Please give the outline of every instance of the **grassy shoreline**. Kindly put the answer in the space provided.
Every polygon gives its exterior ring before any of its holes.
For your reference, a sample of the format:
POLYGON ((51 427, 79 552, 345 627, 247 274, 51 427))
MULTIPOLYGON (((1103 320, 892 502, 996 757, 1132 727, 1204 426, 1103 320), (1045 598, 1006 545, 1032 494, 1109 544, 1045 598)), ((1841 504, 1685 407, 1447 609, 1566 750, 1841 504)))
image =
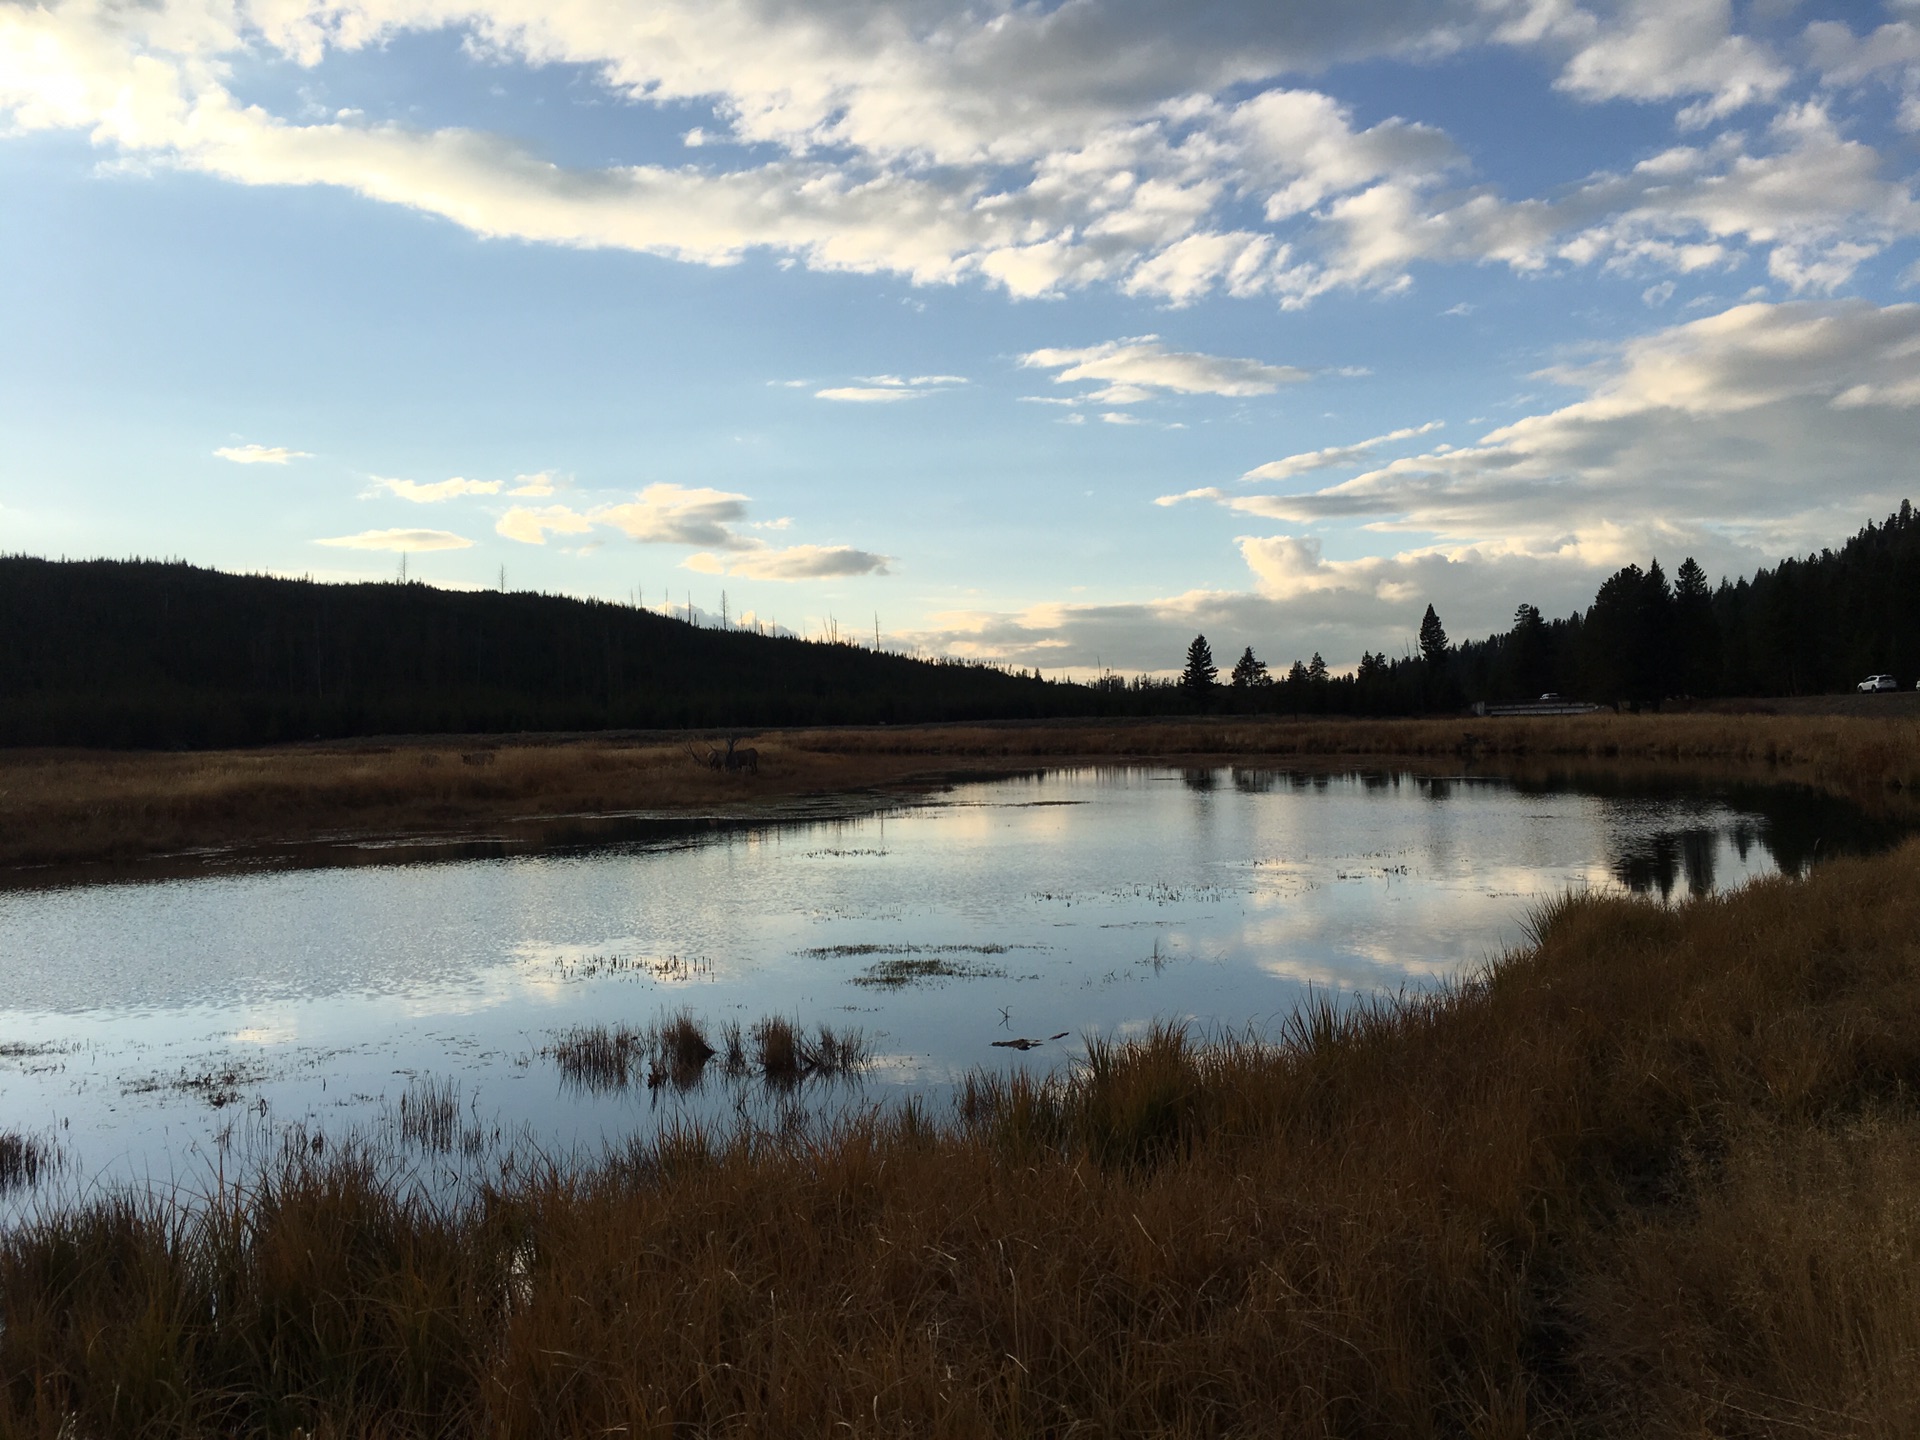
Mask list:
POLYGON ((197 1208, 93 1196, 0 1235, 0 1435, 1078 1434, 1737 1435, 1911 1435, 1920 1422, 1920 844, 1672 908, 1610 895, 1566 899, 1540 917, 1537 943, 1440 997, 1306 1011, 1281 1037, 1200 1042, 1172 1031, 1094 1048, 1086 1067, 1043 1083, 981 1074, 949 1114, 899 1106, 835 1130, 663 1135, 579 1168, 522 1171, 457 1205, 413 1199, 368 1152, 301 1158, 197 1208))
POLYGON ((584 815, 754 813, 809 796, 923 788, 952 777, 1043 764, 1161 762, 1333 765, 1414 762, 1499 770, 1571 763, 1648 773, 1804 783, 1875 806, 1920 804, 1920 719, 1700 714, 1633 716, 1601 714, 1559 720, 1395 720, 1219 718, 1141 722, 1068 722, 778 731, 747 737, 762 755, 758 774, 716 772, 697 762, 685 748, 703 737, 658 734, 419 738, 192 753, 0 751, 0 867, 113 865, 210 848, 300 843, 338 837, 447 836, 508 824, 527 826, 584 815))

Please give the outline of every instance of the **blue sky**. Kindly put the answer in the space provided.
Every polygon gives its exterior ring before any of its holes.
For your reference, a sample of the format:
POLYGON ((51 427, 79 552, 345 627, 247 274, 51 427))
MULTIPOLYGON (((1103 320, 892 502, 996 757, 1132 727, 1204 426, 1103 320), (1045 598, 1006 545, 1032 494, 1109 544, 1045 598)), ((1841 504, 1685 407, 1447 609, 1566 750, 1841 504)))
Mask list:
POLYGON ((1457 636, 1502 629, 1523 600, 1565 614, 1621 563, 1696 555, 1714 576, 1836 541, 1910 494, 1920 397, 1914 146, 1920 131, 1920 5, 1456 0, 977 3, 841 0, 279 0, 0 4, 0 549, 44 555, 175 556, 222 568, 341 578, 411 575, 446 586, 532 588, 742 614, 801 631, 882 629, 887 645, 1071 672, 1173 669, 1193 632, 1283 665, 1318 650, 1336 667, 1408 644, 1429 601, 1457 636))

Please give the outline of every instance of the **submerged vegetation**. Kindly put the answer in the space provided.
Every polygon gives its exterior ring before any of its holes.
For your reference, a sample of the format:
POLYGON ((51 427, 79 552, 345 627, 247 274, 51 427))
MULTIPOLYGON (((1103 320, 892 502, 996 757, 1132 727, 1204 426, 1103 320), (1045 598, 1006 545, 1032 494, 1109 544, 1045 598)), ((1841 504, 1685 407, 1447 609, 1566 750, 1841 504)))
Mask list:
POLYGON ((728 1081, 757 1076, 774 1085, 788 1085, 804 1079, 842 1078, 859 1074, 872 1058, 867 1040, 858 1029, 837 1030, 824 1024, 811 1031, 786 1017, 768 1017, 745 1031, 737 1021, 720 1026, 715 1046, 705 1026, 688 1011, 683 1011, 640 1029, 624 1023, 581 1025, 562 1030, 541 1053, 553 1061, 567 1083, 595 1092, 620 1091, 643 1081, 651 1089, 665 1084, 683 1092, 702 1085, 711 1061, 728 1081))
POLYGON ((15 1131, 0 1132, 0 1193, 35 1186, 54 1172, 59 1162, 59 1149, 50 1141, 15 1131))
MULTIPOLYGON (((1279 1035, 1196 1037, 1174 1026, 1090 1046, 1084 1065, 1049 1076, 977 1074, 946 1114, 915 1101, 821 1126, 712 1132, 682 1125, 583 1165, 527 1162, 462 1196, 423 1196, 367 1150, 298 1153, 205 1201, 90 1194, 27 1216, 0 1239, 0 1435, 1032 1434, 1907 1435, 1920 1430, 1920 1100, 1920 844, 1672 907, 1602 894, 1568 897, 1538 915, 1535 943, 1442 995, 1309 1006, 1279 1035)), ((804 1035, 779 1021, 719 1041, 688 1022, 717 1062, 804 1063, 804 1035)), ((649 1034, 646 1056, 690 1043, 676 1016, 649 1034)))

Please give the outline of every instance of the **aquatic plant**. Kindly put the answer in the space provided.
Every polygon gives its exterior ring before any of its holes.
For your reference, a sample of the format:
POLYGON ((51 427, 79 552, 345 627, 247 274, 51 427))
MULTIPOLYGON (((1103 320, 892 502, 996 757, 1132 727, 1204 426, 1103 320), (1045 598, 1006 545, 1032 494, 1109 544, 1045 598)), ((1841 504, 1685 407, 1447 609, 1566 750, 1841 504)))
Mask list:
POLYGON ((590 1090, 622 1089, 637 1075, 644 1059, 655 1051, 652 1030, 637 1030, 623 1022, 610 1026, 598 1024, 574 1026, 558 1033, 541 1053, 555 1062, 566 1080, 590 1090))
POLYGON ((452 1149, 460 1137, 460 1093, 458 1084, 453 1078, 415 1077, 403 1093, 398 1103, 398 1132, 403 1141, 425 1150, 444 1153, 452 1149))
POLYGON ((658 1026, 653 1033, 653 1054, 649 1074, 649 1084, 672 1083, 676 1088, 689 1089, 700 1083, 707 1062, 718 1052, 707 1041, 704 1030, 689 1012, 682 1011, 658 1026))
POLYGON ((56 1168, 59 1157, 58 1147, 52 1142, 17 1131, 0 1132, 0 1194, 15 1189, 32 1187, 56 1168))

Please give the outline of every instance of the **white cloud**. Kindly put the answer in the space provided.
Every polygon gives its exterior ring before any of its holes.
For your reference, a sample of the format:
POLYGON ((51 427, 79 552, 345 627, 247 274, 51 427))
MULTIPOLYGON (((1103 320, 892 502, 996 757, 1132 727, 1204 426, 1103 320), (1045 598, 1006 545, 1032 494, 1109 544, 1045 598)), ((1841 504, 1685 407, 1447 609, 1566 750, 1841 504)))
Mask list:
POLYGON ((1413 647, 1424 608, 1431 602, 1455 636, 1479 636, 1507 629, 1520 602, 1539 604, 1550 616, 1587 605, 1608 566, 1576 557, 1525 555, 1478 547, 1421 548, 1392 555, 1350 560, 1327 560, 1317 539, 1294 536, 1242 537, 1234 542, 1253 584, 1249 590, 1209 589, 1121 604, 1040 604, 1016 610, 955 611, 934 615, 928 628, 905 638, 930 651, 1004 663, 1090 671, 1101 665, 1128 670, 1175 672, 1194 633, 1206 633, 1216 658, 1233 658, 1246 645, 1276 668, 1319 651, 1335 668, 1355 663, 1364 649, 1396 654, 1413 647))
POLYGON ((1417 262, 1499 262, 1521 272, 1540 272, 1557 263, 1572 266, 1602 265, 1616 271, 1690 273, 1733 266, 1751 246, 1771 252, 1778 277, 1802 289, 1823 290, 1843 281, 1860 259, 1899 236, 1920 233, 1920 212, 1905 182, 1883 178, 1883 158, 1871 146, 1843 136, 1820 104, 1787 107, 1774 118, 1759 149, 1735 133, 1705 147, 1676 147, 1643 161, 1626 173, 1599 173, 1551 200, 1506 201, 1488 188, 1440 197, 1402 182, 1387 182, 1330 202, 1322 212, 1329 232, 1324 266, 1301 273, 1290 299, 1297 303, 1339 285, 1394 289, 1417 262), (1830 257, 1816 264, 1803 257, 1818 252, 1830 257))
POLYGON ((1303 494, 1238 496, 1223 502, 1236 511, 1294 524, 1361 521, 1376 529, 1427 532, 1463 544, 1602 562, 1690 544, 1769 560, 1897 502, 1910 463, 1915 405, 1920 403, 1920 305, 1876 307, 1861 300, 1744 305, 1630 341, 1602 364, 1554 375, 1588 392, 1572 404, 1498 428, 1470 446, 1399 459, 1342 483, 1303 494))
POLYGON ((252 443, 240 446, 217 448, 212 454, 237 464, 265 464, 285 465, 294 459, 312 458, 311 454, 282 447, 268 447, 252 443))
POLYGON ((556 487, 556 477, 550 472, 543 471, 530 474, 516 475, 514 486, 506 492, 511 495, 526 497, 542 497, 554 494, 556 487))
POLYGON ((1156 392, 1242 397, 1270 394, 1282 385, 1309 379, 1307 370, 1254 360, 1168 350, 1154 334, 1078 348, 1045 348, 1023 354, 1018 361, 1023 367, 1055 370, 1054 383, 1108 382, 1078 399, 1104 404, 1125 405, 1152 398, 1156 392))
POLYGON ((919 376, 905 379, 894 375, 860 377, 862 384, 821 389, 815 392, 815 398, 833 401, 857 403, 889 403, 913 399, 939 392, 950 387, 968 383, 965 377, 942 375, 919 376))
POLYGON ((1846 24, 1835 21, 1819 21, 1809 24, 1804 34, 1812 61, 1826 83, 1834 85, 1851 85, 1895 71, 1902 71, 1920 64, 1920 28, 1905 20, 1886 23, 1865 36, 1856 36, 1846 24))
POLYGON ((825 546, 810 544, 776 547, 758 536, 740 533, 742 528, 782 532, 792 527, 790 516, 755 523, 747 519, 748 496, 714 489, 656 482, 628 501, 581 511, 563 504, 512 507, 495 524, 498 535, 523 543, 543 546, 551 535, 585 535, 601 527, 617 530, 638 543, 700 547, 680 563, 682 567, 702 574, 730 574, 753 580, 788 581, 888 573, 889 557, 845 545, 825 546))
POLYGON ((503 487, 501 481, 477 481, 456 477, 444 481, 425 483, 376 476, 372 477, 377 486, 400 498, 416 503, 436 503, 466 495, 490 495, 499 493, 503 487))
POLYGON ((656 483, 645 488, 631 502, 601 507, 590 513, 593 522, 613 526, 638 543, 660 543, 731 549, 748 548, 753 542, 737 535, 732 527, 746 520, 748 496, 702 487, 684 487, 669 483, 656 483))
POLYGON ((858 403, 888 403, 912 400, 928 392, 904 387, 834 387, 815 391, 815 398, 841 402, 858 403))
POLYGON ((847 546, 796 545, 791 547, 756 550, 731 560, 727 573, 754 580, 785 581, 889 574, 889 557, 847 546))
POLYGON ((1153 502, 1156 506, 1169 507, 1191 500, 1202 500, 1225 501, 1228 497, 1226 492, 1215 486, 1207 486, 1158 497, 1153 502))
POLYGON ((496 534, 527 544, 544 545, 549 534, 581 534, 589 532, 593 526, 592 520, 564 505, 553 505, 542 507, 514 506, 496 522, 496 534))
POLYGON ((1589 100, 1627 99, 1649 101, 1697 95, 1704 97, 1681 112, 1682 124, 1698 124, 1778 95, 1789 83, 1793 73, 1761 42, 1733 33, 1732 0, 1629 0, 1606 20, 1578 11, 1567 31, 1580 34, 1578 47, 1557 81, 1562 88, 1589 100))
POLYGON ((1237 494, 1212 485, 1160 498, 1159 505, 1208 500, 1246 517, 1282 522, 1287 532, 1234 537, 1251 589, 1197 591, 1130 605, 1050 605, 944 614, 914 640, 930 649, 1023 665, 1176 669, 1186 640, 1204 630, 1218 655, 1248 644, 1272 664, 1320 650, 1335 665, 1351 663, 1363 648, 1396 652, 1410 643, 1426 603, 1433 603, 1456 636, 1502 631, 1521 601, 1560 615, 1588 604, 1600 579, 1624 563, 1695 556, 1711 576, 1732 575, 1826 543, 1899 504, 1920 405, 1920 306, 1811 301, 1746 305, 1632 340, 1590 367, 1552 375, 1584 392, 1574 403, 1497 428, 1473 445, 1398 459, 1354 479, 1301 495, 1237 494), (1355 525, 1377 532, 1402 531, 1440 537, 1391 554, 1329 557, 1330 539, 1301 530, 1355 525))
POLYGON ((1442 428, 1444 422, 1432 421, 1416 427, 1404 428, 1343 446, 1336 446, 1292 455, 1252 468, 1240 478, 1245 482, 1289 479, 1314 471, 1356 464, 1368 459, 1382 446, 1427 434, 1442 428))
POLYGON ((332 547, 397 552, 421 552, 470 548, 474 542, 459 535, 443 530, 397 528, 365 531, 354 535, 319 539, 315 543, 332 547))
MULTIPOLYGON (((1762 43, 1734 32, 1727 0, 1634 0, 1596 15, 1562 0, 1376 0, 1348 7, 1226 3, 1192 15, 1122 0, 1049 6, 928 0, 889 8, 798 0, 619 0, 558 7, 517 0, 155 0, 149 6, 0 7, 0 121, 16 130, 85 129, 103 151, 142 165, 172 165, 255 185, 327 185, 445 217, 479 235, 630 249, 715 265, 763 248, 823 270, 886 271, 928 284, 978 277, 1025 296, 1102 283, 1183 305, 1215 291, 1303 303, 1332 287, 1396 288, 1414 261, 1539 264, 1549 240, 1578 229, 1553 258, 1575 264, 1623 256, 1648 267, 1724 263, 1731 231, 1650 198, 1630 177, 1605 177, 1569 198, 1510 202, 1484 191, 1454 197, 1436 189, 1463 161, 1444 133, 1397 116, 1363 129, 1337 99, 1280 82, 1359 57, 1435 55, 1486 42, 1539 46, 1567 57, 1560 83, 1574 96, 1686 102, 1700 120, 1782 93, 1786 70, 1762 43), (304 67, 416 33, 451 31, 477 56, 505 65, 567 65, 614 99, 656 106, 707 105, 717 119, 663 161, 569 170, 508 137, 460 128, 411 129, 340 110, 313 124, 236 98, 230 76, 284 59, 304 67)), ((1833 191, 1775 185, 1842 240, 1881 243, 1853 229, 1885 225, 1833 191)), ((1892 56, 1896 40, 1878 32, 1860 44, 1892 56)), ((1771 248, 1778 242, 1749 227, 1741 242, 1771 248)))

